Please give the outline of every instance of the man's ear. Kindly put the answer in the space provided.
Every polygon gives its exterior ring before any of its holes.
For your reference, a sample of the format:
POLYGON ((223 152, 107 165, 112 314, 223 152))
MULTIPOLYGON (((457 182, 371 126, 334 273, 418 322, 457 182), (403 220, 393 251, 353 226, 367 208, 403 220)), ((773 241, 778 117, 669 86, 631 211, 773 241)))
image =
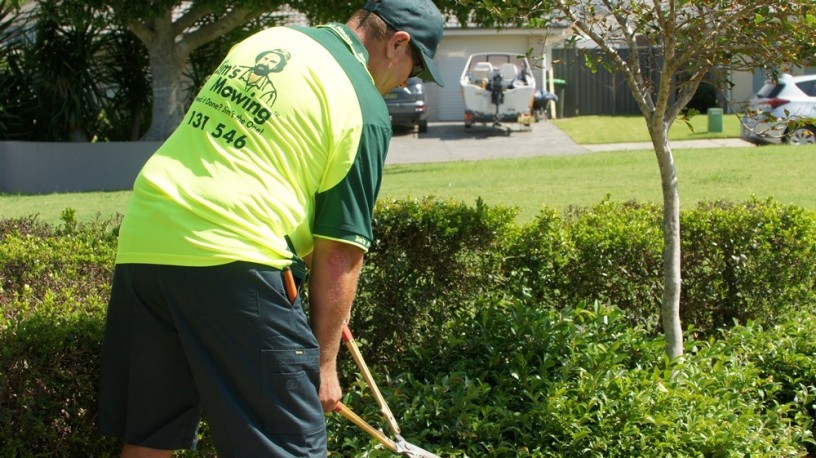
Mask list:
POLYGON ((409 46, 410 38, 410 33, 403 31, 397 31, 389 38, 387 46, 387 55, 389 59, 393 59, 401 53, 404 53, 407 46, 409 46))

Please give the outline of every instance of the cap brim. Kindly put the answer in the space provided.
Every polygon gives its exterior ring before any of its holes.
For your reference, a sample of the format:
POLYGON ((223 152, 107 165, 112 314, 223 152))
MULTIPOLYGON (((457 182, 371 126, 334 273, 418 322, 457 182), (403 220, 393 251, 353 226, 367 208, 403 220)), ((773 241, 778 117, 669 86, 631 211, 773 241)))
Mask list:
POLYGON ((425 53, 420 50, 420 54, 422 58, 424 70, 419 76, 423 81, 431 81, 435 82, 438 86, 443 87, 445 85, 433 60, 433 59, 428 57, 425 53))

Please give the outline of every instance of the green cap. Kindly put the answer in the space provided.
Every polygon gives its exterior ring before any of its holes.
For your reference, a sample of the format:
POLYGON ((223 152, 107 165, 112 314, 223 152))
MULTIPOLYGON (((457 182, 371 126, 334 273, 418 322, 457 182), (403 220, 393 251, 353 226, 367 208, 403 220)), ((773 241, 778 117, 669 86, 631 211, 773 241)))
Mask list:
POLYGON ((424 71, 418 76, 425 81, 433 81, 440 86, 445 85, 433 60, 443 33, 444 19, 439 10, 431 0, 368 0, 363 8, 377 15, 389 26, 398 31, 404 31, 410 34, 411 38, 410 42, 421 55, 423 61, 424 71))

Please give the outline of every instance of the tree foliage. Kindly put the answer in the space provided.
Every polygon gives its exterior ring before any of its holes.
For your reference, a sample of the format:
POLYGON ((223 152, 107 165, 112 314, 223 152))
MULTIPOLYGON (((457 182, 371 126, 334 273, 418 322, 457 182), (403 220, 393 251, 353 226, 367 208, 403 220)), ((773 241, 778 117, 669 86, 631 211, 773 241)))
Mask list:
POLYGON ((806 65, 816 61, 816 4, 808 0, 667 0, 660 2, 646 2, 642 0, 560 0, 528 1, 462 0, 466 4, 475 3, 507 21, 525 22, 536 27, 545 27, 557 24, 571 24, 575 32, 572 42, 591 41, 612 58, 611 70, 634 77, 638 93, 634 94, 644 114, 663 110, 672 122, 683 107, 679 105, 692 95, 701 81, 710 80, 722 87, 728 84, 726 71, 763 69, 772 74, 789 65, 806 65), (646 50, 656 53, 663 62, 662 75, 668 82, 669 98, 659 92, 660 88, 649 85, 647 78, 639 78, 643 70, 635 52, 626 60, 617 51, 624 48, 646 50), (660 107, 662 97, 675 103, 660 107))
MULTIPOLYGON (((152 95, 153 99, 152 124, 144 139, 161 140, 167 137, 181 120, 188 100, 182 84, 190 55, 196 50, 214 41, 229 36, 236 37, 242 34, 233 34, 236 30, 249 31, 275 24, 276 19, 268 14, 286 5, 305 14, 312 23, 344 21, 357 9, 363 5, 363 1, 320 1, 296 0, 288 2, 284 0, 197 0, 193 1, 165 0, 142 3, 123 0, 93 0, 85 3, 110 12, 116 21, 136 35, 148 49, 152 74, 152 95), (248 24, 258 27, 246 29, 248 24)), ((471 9, 453 0, 437 3, 442 10, 457 18, 463 23, 473 20, 483 23, 492 23, 494 16, 479 11, 473 18, 471 9)), ((194 77, 193 86, 198 83, 194 77)))
MULTIPOLYGON (((16 132, 26 139, 41 139, 31 133, 37 130, 50 133, 48 140, 128 139, 163 140, 172 132, 181 120, 193 94, 231 46, 244 37, 262 28, 277 25, 286 20, 280 13, 282 7, 288 4, 288 11, 300 11, 312 23, 335 21, 344 22, 364 1, 252 0, 162 0, 143 2, 119 0, 37 0, 26 5, 37 17, 31 29, 39 29, 26 35, 15 49, 22 51, 19 59, 7 58, 8 52, 4 52, 2 77, 8 87, 0 97, 14 96, 21 91, 36 94, 43 103, 5 103, 0 116, 0 129, 7 133, 16 132), (70 84, 47 86, 41 91, 26 87, 25 81, 54 78, 56 72, 80 77, 66 80, 70 84), (59 102, 59 117, 32 112, 32 107, 50 110, 48 98, 59 102), (43 128, 47 120, 56 127, 43 128)), ((497 23, 497 17, 484 10, 475 10, 455 0, 437 1, 441 10, 464 25, 475 23, 490 25, 497 23)), ((0 5, 4 20, 0 29, 11 22, 9 13, 18 6, 18 0, 5 0, 0 5)), ((7 37, 3 36, 4 51, 9 49, 7 37)))
MULTIPOLYGON (((305 14, 311 23, 322 23, 334 21, 344 22, 355 11, 364 5, 365 0, 356 1, 342 0, 323 0, 319 1, 309 0, 295 0, 287 3, 292 7, 305 14)), ((513 19, 512 16, 497 16, 487 9, 479 8, 474 8, 473 2, 466 2, 454 0, 434 0, 435 4, 448 19, 454 19, 464 27, 475 25, 486 27, 494 26, 502 24, 505 18, 513 19)))
POLYGON ((6 12, 5 32, 0 39, 3 43, 2 70, 2 104, 4 108, 4 138, 50 141, 87 141, 97 136, 101 128, 100 115, 106 102, 104 88, 106 81, 96 57, 106 45, 99 31, 106 27, 105 18, 94 14, 85 5, 75 5, 76 12, 62 7, 55 0, 41 0, 37 7, 24 11, 10 10, 6 12))
MULTIPOLYGON (((181 121, 189 98, 184 84, 185 74, 189 77, 188 65, 190 57, 196 50, 225 37, 236 38, 259 28, 275 24, 277 19, 270 14, 286 5, 303 12, 312 22, 345 21, 353 11, 362 6, 363 2, 335 1, 318 2, 302 0, 287 2, 283 0, 158 0, 146 2, 133 2, 126 0, 62 0, 65 4, 86 5, 111 15, 114 21, 134 34, 146 46, 150 59, 152 103, 151 124, 143 139, 150 140, 164 140, 181 121), (249 24, 258 28, 247 28, 249 24)), ((468 20, 469 11, 460 4, 450 0, 443 7, 463 20, 468 20)), ((202 68, 192 68, 192 87, 197 86, 202 68)), ((223 50, 222 39, 220 43, 209 49, 223 50)), ((489 22, 489 16, 482 15, 481 19, 489 22)))
MULTIPOLYGON (((65 11, 74 13, 73 20, 80 21, 83 14, 80 8, 87 8, 108 18, 108 24, 126 29, 139 40, 147 51, 149 67, 150 96, 141 97, 139 103, 152 99, 151 124, 143 139, 150 140, 161 140, 167 137, 179 122, 185 110, 187 101, 184 82, 184 74, 191 54, 200 47, 227 34, 266 12, 278 9, 284 2, 280 0, 237 1, 215 0, 180 1, 166 0, 139 2, 119 0, 62 0, 58 2, 65 11)), ((135 123, 143 115, 139 112, 136 116, 135 123)))

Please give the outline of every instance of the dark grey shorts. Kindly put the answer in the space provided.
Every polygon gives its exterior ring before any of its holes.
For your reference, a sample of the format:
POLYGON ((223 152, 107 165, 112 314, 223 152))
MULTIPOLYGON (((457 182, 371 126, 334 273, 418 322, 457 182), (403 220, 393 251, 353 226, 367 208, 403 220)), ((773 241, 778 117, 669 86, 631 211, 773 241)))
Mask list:
POLYGON ((286 298, 280 271, 270 267, 242 262, 210 267, 184 267, 132 264, 116 265, 102 353, 99 395, 99 429, 104 434, 122 437, 126 443, 161 449, 194 448, 201 410, 209 423, 214 442, 221 457, 309 457, 326 455, 326 435, 324 415, 318 399, 319 377, 319 349, 299 299, 292 306, 286 298))

